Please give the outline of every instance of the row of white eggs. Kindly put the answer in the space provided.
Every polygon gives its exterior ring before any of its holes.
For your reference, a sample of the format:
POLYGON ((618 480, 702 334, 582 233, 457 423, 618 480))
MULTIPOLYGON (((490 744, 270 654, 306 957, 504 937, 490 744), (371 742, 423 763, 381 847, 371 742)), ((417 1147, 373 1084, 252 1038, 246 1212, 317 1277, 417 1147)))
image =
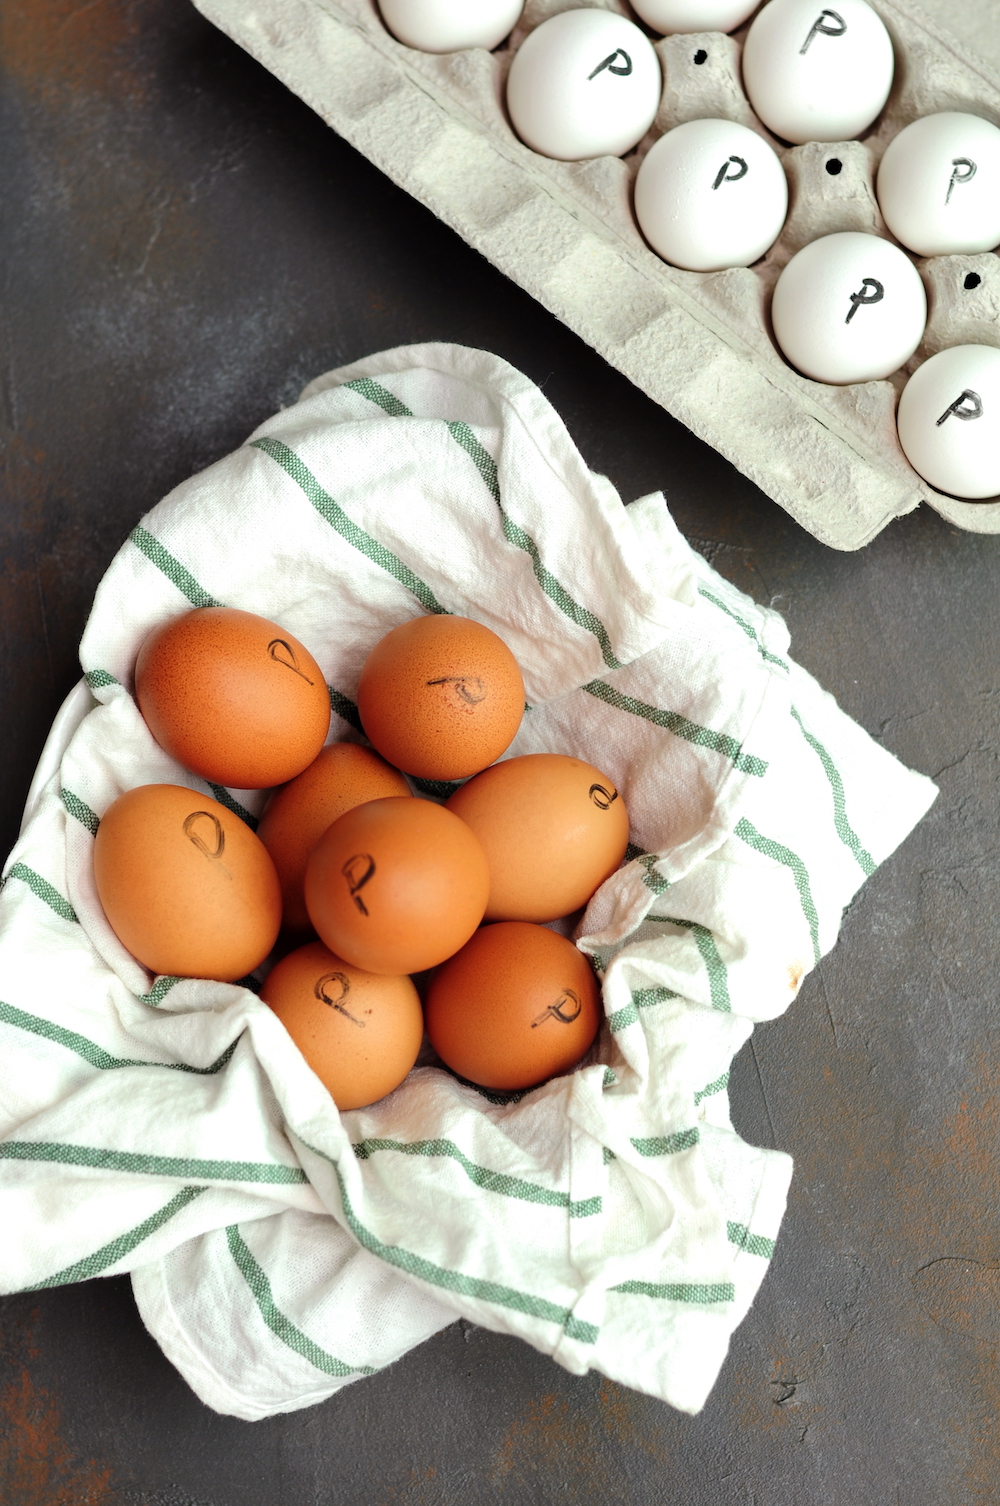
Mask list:
MULTIPOLYGON (((508 76, 507 103, 514 130, 536 151, 562 161, 626 153, 642 139, 657 114, 662 84, 659 60, 648 38, 631 21, 607 10, 566 10, 535 27, 515 54, 508 76)), ((775 340, 793 366, 815 380, 839 385, 885 378, 910 360, 924 332, 927 310, 923 282, 907 255, 880 236, 846 232, 823 237, 798 252, 783 270, 774 289, 771 312, 775 340)), ((780 234, 788 208, 788 183, 780 159, 761 135, 733 121, 700 119, 676 127, 658 140, 644 158, 635 181, 635 218, 652 249, 673 265, 700 272, 750 265, 767 251, 780 234)), ((775 135, 792 142, 848 140, 868 127, 886 103, 894 71, 893 47, 882 22, 864 0, 837 0, 837 10, 819 7, 816 0, 769 0, 750 27, 743 52, 744 83, 754 110, 775 135)), ((882 158, 875 191, 887 226, 902 244, 921 256, 985 251, 1000 243, 1000 130, 980 117, 947 111, 914 122, 895 137, 882 158)), ((963 345, 926 360, 902 392, 897 419, 902 449, 919 474, 941 491, 971 499, 1000 494, 1000 432, 990 420, 1000 408, 1000 349, 963 345)), ((401 42, 429 52, 499 44, 517 22, 524 0, 379 0, 384 21, 401 42)), ((733 29, 756 8, 744 0, 632 0, 639 17, 663 33, 733 29)))
MULTIPOLYGON (((514 128, 530 148, 561 161, 622 154, 636 146, 654 122, 662 87, 659 60, 646 35, 619 14, 593 8, 562 12, 535 28, 514 55, 507 82, 507 105, 514 128)), ((781 233, 788 207, 787 182, 779 158, 760 134, 731 120, 698 120, 679 125, 658 140, 643 159, 635 183, 635 211, 640 228, 653 249, 672 265, 698 273, 751 264, 765 253, 781 233)), ((759 116, 776 135, 788 141, 847 141, 869 124, 884 106, 894 74, 893 50, 886 28, 865 0, 838 0, 841 10, 817 9, 817 0, 769 0, 750 27, 742 64, 748 93, 759 116)), ((890 142, 879 167, 876 192, 885 223, 902 244, 921 256, 987 251, 1000 242, 1000 129, 976 115, 946 111, 911 123, 890 142)), ((475 18, 489 24, 479 34, 498 42, 518 17, 520 0, 382 0, 386 24, 411 45, 439 46, 472 33, 475 18)), ((636 10, 652 24, 678 30, 697 7, 692 0, 640 0, 636 10)), ((722 24, 738 24, 754 6, 703 0, 722 24)))
MULTIPOLYGON (((536 26, 518 50, 511 64, 507 96, 512 123, 522 139, 540 153, 566 161, 626 152, 640 140, 653 122, 659 103, 661 83, 660 63, 646 34, 624 16, 602 9, 565 11, 536 26)), ((748 96, 758 116, 775 135, 790 142, 847 140, 856 136, 872 122, 886 103, 894 73, 894 53, 887 29, 865 0, 837 0, 838 10, 822 7, 818 0, 769 0, 749 28, 743 54, 743 74, 748 96)), ((523 9, 523 0, 379 0, 386 27, 405 45, 431 52, 448 52, 475 46, 494 48, 512 31, 523 9)), ((634 0, 635 11, 651 28, 662 33, 729 31, 744 21, 756 7, 757 0, 634 0)))

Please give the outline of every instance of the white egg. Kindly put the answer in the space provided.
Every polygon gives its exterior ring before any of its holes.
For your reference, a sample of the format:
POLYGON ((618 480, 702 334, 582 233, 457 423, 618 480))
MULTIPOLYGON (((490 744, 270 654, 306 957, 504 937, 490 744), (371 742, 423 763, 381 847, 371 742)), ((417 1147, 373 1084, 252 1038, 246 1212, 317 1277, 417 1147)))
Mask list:
POLYGON ((835 9, 823 7, 818 0, 770 0, 754 20, 746 38, 742 61, 744 84, 752 106, 762 121, 776 136, 793 143, 843 141, 857 137, 878 116, 888 97, 895 69, 891 39, 881 19, 864 0, 834 0, 835 9))
POLYGON ((902 449, 917 473, 938 490, 962 498, 973 500, 1000 495, 1000 349, 975 345, 963 345, 940 351, 917 368, 901 394, 897 414, 897 426, 902 449))
POLYGON ((779 236, 787 211, 788 185, 781 162, 766 141, 754 131, 731 121, 707 119, 683 123, 661 137, 644 158, 636 178, 634 205, 639 227, 655 251, 669 263, 695 272, 750 265, 764 253, 779 236))
POLYGON ((412 48, 432 53, 446 53, 474 47, 493 49, 511 33, 523 10, 524 0, 379 0, 379 7, 386 26, 399 41, 412 48))
POLYGON ((750 16, 757 6, 759 0, 632 0, 633 8, 642 20, 654 30, 665 35, 714 31, 731 32, 750 16))
POLYGON ((842 232, 820 238, 800 250, 786 265, 776 283, 772 301, 772 322, 775 338, 788 360, 806 376, 826 383, 843 384, 884 378, 901 367, 912 355, 922 336, 926 321, 926 294, 919 274, 904 252, 883 238, 859 232, 842 232))
POLYGON ((606 155, 620 156, 636 145, 653 123, 663 86, 659 61, 651 43, 635 24, 616 14, 598 9, 581 9, 557 14, 534 29, 515 54, 508 76, 507 103, 513 127, 524 142, 539 153, 561 160, 581 160, 606 155))
POLYGON ((981 252, 992 249, 1000 240, 1000 129, 982 118, 965 113, 943 112, 916 120, 900 132, 888 145, 878 171, 877 198, 889 230, 908 248, 923 256, 981 252))

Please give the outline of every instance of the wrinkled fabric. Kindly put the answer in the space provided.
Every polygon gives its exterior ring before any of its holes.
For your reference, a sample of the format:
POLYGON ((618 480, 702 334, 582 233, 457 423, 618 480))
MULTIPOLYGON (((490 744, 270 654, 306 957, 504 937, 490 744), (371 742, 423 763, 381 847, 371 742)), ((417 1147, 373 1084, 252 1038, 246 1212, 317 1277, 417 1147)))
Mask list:
MULTIPOLYGON (((321 378, 232 454, 179 486, 137 525, 103 577, 81 645, 82 681, 52 729, 0 896, 0 1197, 3 1209, 2 1290, 15 1291, 130 1271, 144 1322, 199 1396, 215 1410, 251 1419, 312 1404, 392 1361, 457 1317, 521 1337, 575 1374, 596 1370, 693 1414, 702 1406, 772 1256, 792 1170, 789 1156, 745 1144, 729 1122, 729 1065, 757 1022, 780 1015, 838 933, 843 907, 926 811, 937 791, 877 746, 789 656, 784 622, 725 582, 683 541, 658 494, 625 507, 607 480, 590 472, 539 389, 495 356, 446 344, 390 351, 321 378), (362 740, 355 702, 359 671, 373 644, 393 626, 425 611, 467 614, 498 632, 520 660, 529 706, 508 756, 554 750, 587 759, 615 780, 629 810, 632 842, 623 865, 594 896, 573 935, 602 980, 605 1018, 597 1044, 577 1071, 522 1095, 491 1095, 459 1082, 426 1054, 397 1091, 371 1107, 340 1114, 275 1017, 248 986, 151 976, 121 945, 104 918, 93 883, 92 842, 101 815, 122 791, 149 782, 179 783, 212 794, 254 821, 267 792, 218 790, 185 771, 153 741, 132 698, 134 657, 149 630, 192 607, 218 602, 276 620, 312 652, 331 687, 331 740, 362 740)), ((449 791, 413 782, 430 799, 449 791)))

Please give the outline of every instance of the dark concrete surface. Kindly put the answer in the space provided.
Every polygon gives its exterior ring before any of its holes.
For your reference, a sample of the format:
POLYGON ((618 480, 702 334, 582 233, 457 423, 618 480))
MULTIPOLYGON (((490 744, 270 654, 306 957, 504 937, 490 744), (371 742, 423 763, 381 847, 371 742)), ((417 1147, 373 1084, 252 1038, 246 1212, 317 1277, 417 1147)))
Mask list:
POLYGON ((702 1415, 692 1420, 595 1376, 576 1380, 516 1341, 457 1324, 389 1370, 315 1409, 252 1425, 214 1416, 196 1400, 143 1331, 124 1278, 0 1301, 0 1504, 7 1506, 543 1506, 558 1502, 690 1506, 971 1506, 1000 1500, 1000 1224, 998 1118, 1000 540, 959 533, 926 509, 896 523, 856 556, 826 550, 357 155, 181 0, 0 0, 0 441, 2 445, 2 846, 6 852, 50 718, 79 673, 75 650, 97 580, 135 520, 173 484, 226 452, 314 374, 383 347, 432 338, 492 348, 542 384, 588 459, 631 498, 662 486, 681 528, 726 576, 788 616, 795 654, 886 747, 939 781, 941 797, 929 817, 851 906, 838 948, 809 979, 787 1016, 758 1030, 733 1071, 734 1115, 745 1137, 792 1152, 797 1174, 772 1269, 702 1415))

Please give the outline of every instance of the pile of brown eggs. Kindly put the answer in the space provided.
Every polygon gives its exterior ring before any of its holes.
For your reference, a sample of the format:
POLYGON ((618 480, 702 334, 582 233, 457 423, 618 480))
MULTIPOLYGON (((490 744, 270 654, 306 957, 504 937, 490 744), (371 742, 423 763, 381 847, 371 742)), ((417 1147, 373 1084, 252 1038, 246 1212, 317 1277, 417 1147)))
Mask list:
POLYGON ((128 790, 104 813, 95 842, 95 883, 109 923, 123 945, 153 973, 237 981, 277 954, 261 993, 342 1110, 370 1104, 396 1088, 415 1063, 425 1032, 442 1061, 463 1078, 492 1090, 526 1089, 574 1066, 593 1043, 600 1019, 598 986, 587 958, 548 924, 578 911, 621 863, 628 843, 628 816, 612 780, 584 761, 560 754, 533 754, 497 761, 514 740, 526 706, 518 662, 498 636, 475 621, 450 615, 423 616, 397 626, 374 646, 360 674, 357 709, 371 747, 327 742, 330 698, 321 669, 305 647, 274 622, 233 608, 196 608, 156 629, 142 645, 135 668, 136 701, 153 737, 172 757, 213 786, 273 790, 256 831, 223 804, 180 785, 151 784, 128 790), (420 780, 462 782, 442 805, 414 795, 403 773, 420 780), (433 969, 422 1002, 411 975, 433 969))

